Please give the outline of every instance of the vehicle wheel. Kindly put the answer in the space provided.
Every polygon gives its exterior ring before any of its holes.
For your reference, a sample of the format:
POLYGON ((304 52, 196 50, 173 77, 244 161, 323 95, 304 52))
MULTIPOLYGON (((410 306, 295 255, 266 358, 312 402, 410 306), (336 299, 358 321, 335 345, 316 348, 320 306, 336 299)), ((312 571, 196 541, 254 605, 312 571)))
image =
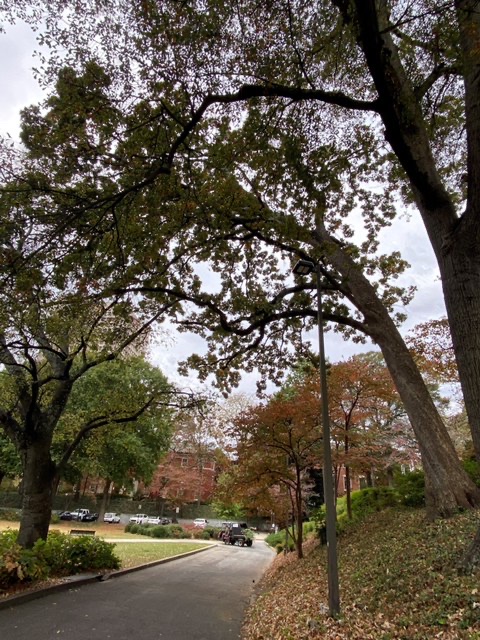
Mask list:
POLYGON ((246 545, 247 543, 247 547, 251 547, 252 545, 252 540, 247 540, 246 545))

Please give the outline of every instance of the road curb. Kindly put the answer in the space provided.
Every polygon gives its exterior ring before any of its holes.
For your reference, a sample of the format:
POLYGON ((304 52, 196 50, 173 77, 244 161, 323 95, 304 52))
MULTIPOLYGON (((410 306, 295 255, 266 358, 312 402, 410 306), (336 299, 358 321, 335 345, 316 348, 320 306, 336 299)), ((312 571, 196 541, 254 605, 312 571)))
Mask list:
POLYGON ((111 579, 121 577, 127 574, 179 559, 185 557, 203 552, 215 548, 219 545, 205 545, 205 547, 171 556, 144 564, 136 566, 105 573, 80 574, 67 577, 60 583, 33 591, 29 591, 17 594, 0 599, 0 610, 6 609, 58 592, 64 591, 94 582, 102 582, 111 579))

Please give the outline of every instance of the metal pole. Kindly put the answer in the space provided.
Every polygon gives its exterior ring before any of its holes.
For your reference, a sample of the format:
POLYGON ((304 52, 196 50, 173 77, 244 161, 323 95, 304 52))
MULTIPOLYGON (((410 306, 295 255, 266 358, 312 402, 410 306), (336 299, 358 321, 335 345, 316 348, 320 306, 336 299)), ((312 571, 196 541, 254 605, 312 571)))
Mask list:
POLYGON ((340 612, 340 600, 337 555, 336 524, 336 514, 334 497, 333 474, 331 448, 327 380, 323 325, 323 316, 320 266, 317 262, 316 267, 317 291, 317 311, 319 346, 322 413, 323 431, 323 469, 324 497, 326 512, 327 563, 328 585, 329 611, 332 617, 338 616, 340 612))

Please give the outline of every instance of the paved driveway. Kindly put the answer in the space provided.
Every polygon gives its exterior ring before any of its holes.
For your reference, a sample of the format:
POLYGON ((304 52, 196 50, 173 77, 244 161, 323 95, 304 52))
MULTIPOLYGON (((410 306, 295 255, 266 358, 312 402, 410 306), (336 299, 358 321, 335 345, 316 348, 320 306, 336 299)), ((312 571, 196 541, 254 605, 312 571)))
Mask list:
POLYGON ((213 546, 201 553, 105 581, 76 586, 72 585, 69 590, 56 593, 0 611, 1 638, 7 640, 52 640, 56 639, 83 640, 94 638, 122 640, 227 640, 239 638, 245 609, 250 599, 254 585, 273 558, 273 552, 261 541, 256 541, 253 547, 213 546))

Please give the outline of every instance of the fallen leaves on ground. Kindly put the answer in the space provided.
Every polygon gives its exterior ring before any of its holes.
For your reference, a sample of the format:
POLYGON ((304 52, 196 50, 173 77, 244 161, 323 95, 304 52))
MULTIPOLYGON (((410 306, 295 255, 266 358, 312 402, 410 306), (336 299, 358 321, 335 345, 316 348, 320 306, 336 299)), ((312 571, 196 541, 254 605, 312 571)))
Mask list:
POLYGON ((391 510, 379 513, 342 534, 338 544, 341 615, 338 621, 328 617, 327 568, 326 548, 315 541, 306 542, 304 559, 298 561, 294 553, 278 556, 262 580, 258 597, 248 612, 243 631, 243 640, 433 640, 480 640, 480 575, 460 576, 455 568, 478 526, 478 512, 462 514, 450 519, 428 523, 422 510, 400 512, 391 510))

